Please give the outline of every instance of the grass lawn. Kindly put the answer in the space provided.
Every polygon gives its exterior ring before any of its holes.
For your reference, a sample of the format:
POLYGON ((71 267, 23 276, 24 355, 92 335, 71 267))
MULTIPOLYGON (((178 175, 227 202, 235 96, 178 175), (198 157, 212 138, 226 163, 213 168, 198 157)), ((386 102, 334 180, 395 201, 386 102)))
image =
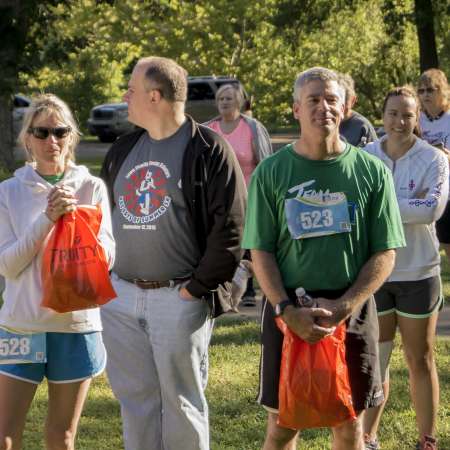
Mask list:
MULTIPOLYGON (((216 326, 210 350, 210 376, 207 394, 209 400, 212 442, 211 450, 241 450, 260 449, 263 442, 266 414, 255 402, 257 390, 259 351, 259 327, 255 321, 230 319, 220 319, 216 326)), ((94 380, 80 424, 77 448, 81 450, 122 450, 120 414, 118 405, 112 396, 105 375, 94 380)), ((383 418, 380 435, 384 450, 412 449, 416 438, 414 414, 409 401, 407 372, 397 341, 397 348, 394 353, 391 372, 392 386, 391 397, 383 418)), ((439 416, 439 434, 441 449, 450 449, 450 339, 439 338, 436 352, 441 385, 441 406, 439 416)), ((30 411, 24 438, 24 450, 35 450, 42 449, 42 429, 46 408, 46 386, 44 383, 38 390, 37 396, 30 411)), ((304 433, 303 442, 299 443, 298 449, 321 450, 329 448, 329 433, 325 430, 312 430, 304 433)))
MULTIPOLYGON (((217 321, 210 349, 210 377, 207 392, 210 408, 212 450, 248 450, 261 448, 264 436, 266 415, 263 409, 256 404, 259 356, 259 327, 256 321, 237 319, 229 317, 217 321)), ((105 375, 94 380, 80 424, 77 445, 77 450, 123 450, 119 406, 112 396, 105 375)), ((414 413, 410 404, 408 389, 408 376, 400 349, 400 344, 398 340, 391 367, 391 396, 383 418, 380 434, 380 439, 384 450, 413 450, 416 437, 414 413)), ((450 450, 450 338, 438 338, 436 354, 441 386, 441 405, 439 413, 438 435, 441 450, 450 450)), ((42 428, 45 418, 47 389, 44 382, 39 388, 28 417, 23 446, 24 450, 43 450, 42 428)), ((312 450, 329 449, 329 433, 325 430, 313 430, 305 432, 298 448, 312 450)), ((445 296, 450 298, 450 271, 448 265, 443 266, 443 279, 445 296)), ((98 173, 101 161, 86 161, 94 173, 98 173)))

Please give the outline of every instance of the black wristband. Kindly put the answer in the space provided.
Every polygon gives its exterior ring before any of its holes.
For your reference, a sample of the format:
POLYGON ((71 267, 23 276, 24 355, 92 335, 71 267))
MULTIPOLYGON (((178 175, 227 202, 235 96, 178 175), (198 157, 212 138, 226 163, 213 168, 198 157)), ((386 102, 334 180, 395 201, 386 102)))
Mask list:
POLYGON ((276 304, 273 309, 274 309, 274 315, 275 317, 279 317, 283 315, 284 311, 287 306, 295 306, 294 302, 290 299, 285 299, 276 304))

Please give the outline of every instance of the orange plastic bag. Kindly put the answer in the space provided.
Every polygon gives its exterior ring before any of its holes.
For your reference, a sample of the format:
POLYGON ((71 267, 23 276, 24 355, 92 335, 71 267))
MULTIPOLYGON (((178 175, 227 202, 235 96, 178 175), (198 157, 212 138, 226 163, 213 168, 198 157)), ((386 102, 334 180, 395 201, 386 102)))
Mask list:
POLYGON ((43 295, 41 306, 47 307, 61 313, 85 309, 94 308, 106 303, 117 296, 110 282, 107 260, 103 249, 97 237, 99 231, 102 215, 101 208, 97 205, 96 207, 84 206, 77 207, 76 211, 63 216, 57 221, 44 251, 42 269, 43 295))
POLYGON ((284 428, 301 429, 324 427, 333 427, 352 419, 357 419, 353 406, 348 371, 345 356, 345 335, 346 329, 344 324, 337 327, 333 335, 325 338, 315 344, 309 344, 293 333, 281 319, 276 319, 278 326, 284 335, 279 388, 279 411, 278 424, 284 428))

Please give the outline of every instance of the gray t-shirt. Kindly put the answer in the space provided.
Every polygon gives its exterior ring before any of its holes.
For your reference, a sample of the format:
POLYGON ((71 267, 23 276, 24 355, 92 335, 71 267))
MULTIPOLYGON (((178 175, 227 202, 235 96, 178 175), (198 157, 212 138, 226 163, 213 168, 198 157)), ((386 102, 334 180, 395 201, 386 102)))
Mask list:
POLYGON ((351 116, 347 119, 343 120, 340 125, 340 134, 345 138, 347 142, 356 147, 363 147, 367 144, 376 140, 377 136, 373 127, 369 120, 355 111, 353 111, 351 116))
POLYGON ((121 167, 114 185, 114 193, 115 207, 112 214, 113 230, 116 241, 116 257, 113 270, 119 277, 127 279, 138 278, 155 281, 160 281, 189 276, 198 264, 200 255, 186 217, 186 206, 181 187, 181 173, 183 156, 190 137, 190 125, 187 120, 175 134, 165 139, 155 141, 145 132, 139 139, 121 167))

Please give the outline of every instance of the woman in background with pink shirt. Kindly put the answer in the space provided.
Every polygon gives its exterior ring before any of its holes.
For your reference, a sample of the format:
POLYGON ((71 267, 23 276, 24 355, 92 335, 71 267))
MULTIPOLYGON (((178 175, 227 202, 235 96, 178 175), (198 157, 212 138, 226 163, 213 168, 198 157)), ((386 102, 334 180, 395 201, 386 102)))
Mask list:
MULTIPOLYGON (((220 87, 216 93, 216 103, 220 115, 205 124, 226 139, 234 150, 248 186, 252 174, 258 163, 263 159, 273 153, 269 135, 265 127, 257 120, 241 113, 241 109, 244 103, 244 96, 240 85, 236 84, 225 84, 220 87)), ((253 279, 249 278, 247 289, 243 296, 242 302, 244 306, 255 306, 255 292, 253 286, 253 279)), ((245 257, 250 257, 246 253, 245 257)))

